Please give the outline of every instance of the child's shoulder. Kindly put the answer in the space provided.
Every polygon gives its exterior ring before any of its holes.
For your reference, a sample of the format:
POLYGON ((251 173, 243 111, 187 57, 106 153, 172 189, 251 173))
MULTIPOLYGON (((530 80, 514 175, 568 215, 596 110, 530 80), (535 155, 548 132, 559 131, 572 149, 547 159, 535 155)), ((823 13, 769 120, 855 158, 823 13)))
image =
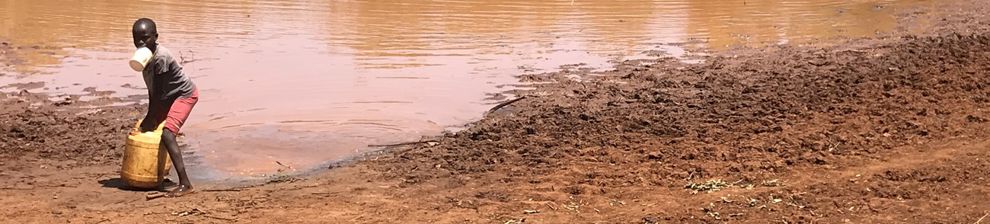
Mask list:
POLYGON ((167 48, 163 46, 159 45, 156 50, 155 55, 155 59, 160 62, 164 62, 166 63, 175 61, 172 52, 167 48))
POLYGON ((172 55, 170 49, 165 47, 166 46, 158 45, 155 54, 157 56, 167 57, 171 57, 172 55))

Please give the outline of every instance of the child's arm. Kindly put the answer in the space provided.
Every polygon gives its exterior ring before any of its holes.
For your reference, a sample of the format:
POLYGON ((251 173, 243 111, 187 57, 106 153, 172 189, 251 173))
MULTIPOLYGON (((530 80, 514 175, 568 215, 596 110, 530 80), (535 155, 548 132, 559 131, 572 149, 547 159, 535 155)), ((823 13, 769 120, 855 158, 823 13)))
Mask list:
MULTIPOLYGON (((138 131, 145 132, 154 131, 158 124, 156 123, 159 111, 157 104, 154 99, 149 99, 148 110, 145 117, 140 125, 140 130, 138 131)), ((153 97, 148 97, 151 98, 153 97)))
POLYGON ((147 112, 140 126, 140 131, 143 132, 154 131, 158 124, 156 118, 160 117, 158 113, 163 113, 162 109, 163 105, 159 105, 161 102, 157 93, 158 93, 157 85, 154 81, 156 76, 165 73, 160 71, 162 67, 160 61, 152 61, 147 64, 147 70, 151 71, 152 76, 145 80, 148 91, 149 98, 147 112))

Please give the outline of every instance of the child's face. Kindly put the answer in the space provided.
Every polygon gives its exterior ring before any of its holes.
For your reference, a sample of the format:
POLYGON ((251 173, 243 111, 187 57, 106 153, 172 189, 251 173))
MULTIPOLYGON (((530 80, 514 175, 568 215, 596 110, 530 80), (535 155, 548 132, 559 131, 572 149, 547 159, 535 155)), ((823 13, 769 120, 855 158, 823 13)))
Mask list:
POLYGON ((132 35, 135 47, 138 48, 147 47, 154 51, 156 47, 158 34, 156 27, 153 21, 146 18, 136 20, 132 28, 132 35))
POLYGON ((136 48, 147 47, 155 41, 156 37, 156 35, 152 34, 149 32, 136 32, 134 33, 133 34, 133 38, 134 44, 136 48))

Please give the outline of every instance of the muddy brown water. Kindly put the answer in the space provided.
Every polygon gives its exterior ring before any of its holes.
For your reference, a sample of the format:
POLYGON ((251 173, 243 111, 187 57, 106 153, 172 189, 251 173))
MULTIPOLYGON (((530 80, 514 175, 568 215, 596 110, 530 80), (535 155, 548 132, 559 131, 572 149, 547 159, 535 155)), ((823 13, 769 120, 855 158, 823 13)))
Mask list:
POLYGON ((283 171, 299 171, 372 150, 368 145, 413 141, 478 119, 495 102, 511 96, 493 95, 515 88, 517 74, 554 71, 564 65, 580 64, 593 68, 608 68, 610 61, 649 57, 654 53, 687 59, 703 52, 731 47, 813 42, 834 37, 864 37, 892 31, 897 26, 894 13, 898 7, 933 7, 929 1, 842 1, 838 0, 780 1, 759 0, 709 1, 672 0, 654 1, 455 1, 200 1, 104 1, 0 0, 0 38, 30 50, 16 56, 23 62, 5 67, 0 84, 44 82, 44 85, 10 85, 0 91, 15 91, 25 86, 57 96, 86 93, 86 88, 112 92, 116 97, 139 96, 145 93, 139 74, 129 70, 126 61, 133 50, 129 30, 134 19, 147 16, 158 21, 162 44, 177 52, 186 63, 184 68, 201 89, 201 99, 183 132, 195 175, 200 179, 255 178, 283 171))

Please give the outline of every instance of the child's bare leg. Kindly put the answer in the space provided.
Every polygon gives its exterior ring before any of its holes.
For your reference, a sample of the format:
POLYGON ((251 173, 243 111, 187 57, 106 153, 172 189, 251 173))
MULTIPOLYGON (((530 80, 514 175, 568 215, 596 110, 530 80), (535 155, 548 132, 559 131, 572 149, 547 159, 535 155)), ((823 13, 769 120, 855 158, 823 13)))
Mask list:
POLYGON ((162 143, 167 150, 169 155, 173 161, 173 165, 179 177, 179 186, 168 193, 167 196, 172 197, 177 197, 182 196, 192 191, 192 186, 188 178, 184 165, 181 153, 177 143, 175 134, 171 130, 165 129, 162 135, 162 143))
POLYGON ((164 178, 167 174, 166 172, 165 174, 165 169, 166 157, 167 151, 165 148, 164 144, 160 144, 159 152, 158 157, 158 163, 157 161, 158 167, 158 171, 157 182, 159 185, 159 190, 163 190, 165 185, 164 178))

